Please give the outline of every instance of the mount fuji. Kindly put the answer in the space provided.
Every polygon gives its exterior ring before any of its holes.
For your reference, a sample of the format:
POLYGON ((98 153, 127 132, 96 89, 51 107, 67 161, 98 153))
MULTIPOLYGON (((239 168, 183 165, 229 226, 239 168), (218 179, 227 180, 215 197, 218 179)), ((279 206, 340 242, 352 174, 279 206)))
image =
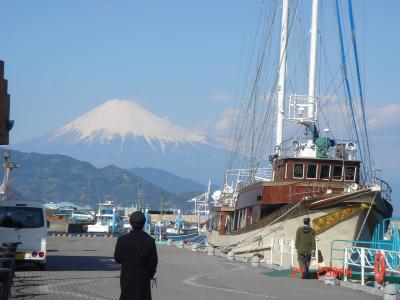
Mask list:
POLYGON ((205 183, 210 178, 221 182, 227 151, 222 147, 217 146, 212 140, 203 135, 195 133, 177 126, 147 111, 134 102, 115 99, 108 101, 62 127, 46 135, 16 144, 15 148, 22 151, 33 151, 48 154, 62 154, 71 156, 78 159, 87 161, 99 167, 103 167, 112 164, 122 168, 151 167, 164 170, 205 183))

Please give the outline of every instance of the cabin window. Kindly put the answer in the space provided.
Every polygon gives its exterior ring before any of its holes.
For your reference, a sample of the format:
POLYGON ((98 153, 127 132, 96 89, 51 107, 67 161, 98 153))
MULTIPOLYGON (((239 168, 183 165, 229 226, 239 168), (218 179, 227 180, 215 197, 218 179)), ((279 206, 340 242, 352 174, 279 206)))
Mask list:
POLYGON ((316 179, 317 177, 317 165, 313 164, 309 164, 307 167, 307 179, 316 179))
POLYGON ((300 179, 304 178, 304 165, 302 164, 294 164, 293 174, 293 178, 302 178, 300 179))
POLYGON ((336 166, 333 166, 333 177, 332 175, 333 180, 342 180, 342 175, 343 177, 342 171, 343 173, 343 167, 338 165, 334 165, 336 166))
POLYGON ((355 179, 355 166, 350 166, 345 168, 345 180, 352 181, 356 180, 355 179))
POLYGON ((330 166, 328 165, 321 165, 320 168, 320 179, 329 179, 330 175, 330 166))

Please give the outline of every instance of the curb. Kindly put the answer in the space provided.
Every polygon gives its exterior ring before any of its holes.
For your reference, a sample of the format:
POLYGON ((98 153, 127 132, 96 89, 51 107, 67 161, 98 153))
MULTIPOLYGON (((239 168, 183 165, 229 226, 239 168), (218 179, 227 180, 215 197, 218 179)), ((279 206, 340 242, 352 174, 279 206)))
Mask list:
POLYGON ((350 289, 357 290, 370 294, 383 297, 384 294, 382 289, 380 289, 368 286, 362 286, 361 284, 345 281, 339 281, 339 286, 350 289))

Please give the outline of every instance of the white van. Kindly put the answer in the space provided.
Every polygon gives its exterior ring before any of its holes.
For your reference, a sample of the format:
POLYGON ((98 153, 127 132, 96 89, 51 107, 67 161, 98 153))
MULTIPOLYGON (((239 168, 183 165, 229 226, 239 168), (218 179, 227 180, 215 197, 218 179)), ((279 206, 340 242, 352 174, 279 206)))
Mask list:
POLYGON ((0 244, 4 242, 14 242, 18 243, 16 258, 17 261, 31 261, 37 264, 39 269, 44 270, 47 257, 46 249, 47 229, 47 224, 44 207, 41 202, 12 200, 0 201, 0 244))

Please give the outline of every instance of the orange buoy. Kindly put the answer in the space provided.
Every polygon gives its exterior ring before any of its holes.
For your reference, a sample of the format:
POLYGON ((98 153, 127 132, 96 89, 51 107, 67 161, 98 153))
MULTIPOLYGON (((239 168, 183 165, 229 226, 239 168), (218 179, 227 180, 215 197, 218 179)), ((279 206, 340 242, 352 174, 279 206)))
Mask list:
POLYGON ((380 252, 378 252, 375 257, 374 269, 375 279, 379 284, 383 283, 384 281, 386 269, 386 265, 385 256, 380 252))

